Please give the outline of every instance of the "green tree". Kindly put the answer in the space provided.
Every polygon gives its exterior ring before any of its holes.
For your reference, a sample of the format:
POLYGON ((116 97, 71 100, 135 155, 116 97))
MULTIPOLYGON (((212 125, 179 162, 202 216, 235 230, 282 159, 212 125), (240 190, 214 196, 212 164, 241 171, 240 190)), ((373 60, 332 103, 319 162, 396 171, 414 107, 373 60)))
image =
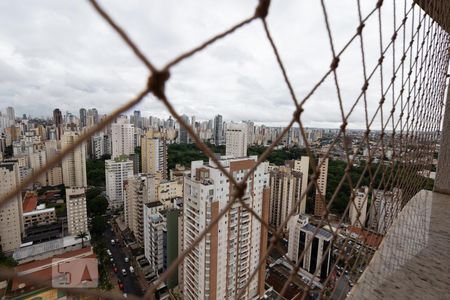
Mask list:
POLYGON ((91 221, 91 231, 92 235, 99 236, 101 236, 106 229, 107 225, 107 223, 106 218, 100 215, 96 215, 98 216, 94 216, 91 221))
POLYGON ((85 232, 81 232, 77 234, 75 238, 77 239, 81 239, 82 244, 82 248, 84 248, 84 241, 88 236, 89 235, 85 232))
POLYGON ((91 187, 86 190, 86 196, 87 200, 93 199, 94 198, 102 193, 102 189, 98 187, 91 187))
POLYGON ((105 186, 105 161, 103 160, 87 160, 86 163, 86 169, 88 185, 97 186, 105 186))
POLYGON ((87 200, 87 211, 89 216, 94 216, 103 215, 107 212, 108 203, 107 199, 103 196, 98 194, 95 198, 87 200))
POLYGON ((0 250, 0 266, 7 267, 13 267, 17 265, 17 263, 13 258, 6 255, 5 254, 4 252, 0 250))

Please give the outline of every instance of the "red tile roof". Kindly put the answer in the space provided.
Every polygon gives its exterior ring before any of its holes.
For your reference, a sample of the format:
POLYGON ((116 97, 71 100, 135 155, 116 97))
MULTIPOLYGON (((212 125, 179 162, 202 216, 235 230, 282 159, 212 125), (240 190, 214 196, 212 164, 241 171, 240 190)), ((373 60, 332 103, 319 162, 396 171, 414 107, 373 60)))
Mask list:
POLYGON ((30 192, 26 192, 23 202, 23 212, 25 213, 30 212, 36 209, 38 200, 38 198, 34 193, 30 192))
POLYGON ((359 236, 359 240, 365 245, 374 248, 378 248, 382 240, 383 236, 379 234, 370 231, 354 226, 349 226, 347 229, 349 232, 357 234, 359 236))

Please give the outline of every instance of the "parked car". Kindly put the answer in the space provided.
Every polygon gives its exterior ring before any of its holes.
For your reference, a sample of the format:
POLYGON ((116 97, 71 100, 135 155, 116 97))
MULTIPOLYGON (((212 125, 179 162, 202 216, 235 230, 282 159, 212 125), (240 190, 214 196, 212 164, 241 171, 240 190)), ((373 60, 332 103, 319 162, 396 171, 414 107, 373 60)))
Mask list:
POLYGON ((130 273, 134 273, 134 269, 131 265, 129 268, 130 273))
POLYGON ((116 274, 118 271, 117 267, 113 267, 113 270, 116 274))
POLYGON ((124 258, 124 259, 127 264, 129 262, 129 258, 127 257, 124 258))
POLYGON ((114 263, 114 260, 112 256, 110 259, 111 264, 112 263, 114 263))
POLYGON ((121 269, 123 270, 121 271, 123 276, 127 276, 127 271, 125 269, 121 269))
POLYGON ((108 249, 106 251, 109 256, 112 256, 112 252, 108 249))
POLYGON ((114 239, 111 240, 111 245, 115 245, 115 243, 116 243, 114 239))
POLYGON ((124 288, 124 286, 121 280, 119 279, 118 281, 118 285, 121 290, 125 289, 124 288))

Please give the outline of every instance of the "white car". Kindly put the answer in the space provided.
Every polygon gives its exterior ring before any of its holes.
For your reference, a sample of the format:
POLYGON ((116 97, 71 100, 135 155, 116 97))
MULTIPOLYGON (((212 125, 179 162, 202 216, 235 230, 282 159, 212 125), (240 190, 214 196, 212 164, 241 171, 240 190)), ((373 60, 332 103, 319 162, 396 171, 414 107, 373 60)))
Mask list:
POLYGON ((134 273, 134 269, 131 265, 129 268, 130 273, 134 273))
POLYGON ((127 264, 129 262, 129 258, 127 257, 124 258, 124 259, 127 264))
POLYGON ((124 269, 121 270, 123 276, 127 276, 127 271, 124 269))

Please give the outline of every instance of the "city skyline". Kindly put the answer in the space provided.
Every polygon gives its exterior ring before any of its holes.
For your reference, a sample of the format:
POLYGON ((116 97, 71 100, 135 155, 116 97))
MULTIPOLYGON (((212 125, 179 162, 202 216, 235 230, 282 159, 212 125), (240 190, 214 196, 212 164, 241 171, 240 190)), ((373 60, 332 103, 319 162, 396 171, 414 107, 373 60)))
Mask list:
MULTIPOLYGON (((0 35, 3 41, 0 53, 0 70, 6 80, 0 87, 0 97, 7 106, 15 106, 18 114, 33 112, 37 117, 58 106, 63 112, 74 107, 92 107, 94 103, 102 113, 108 113, 134 95, 146 84, 147 74, 121 42, 92 10, 88 3, 78 2, 65 6, 50 0, 45 6, 37 5, 25 10, 19 4, 11 2, 1 15, 0 35), (7 24, 11 18, 19 18, 24 21, 12 30, 7 24), (25 32, 35 38, 24 40, 19 37, 25 32), (55 20, 47 16, 57 16, 55 20)), ((180 114, 197 115, 201 120, 218 112, 227 120, 252 120, 256 122, 286 125, 295 108, 281 74, 277 69, 276 60, 260 28, 252 24, 237 33, 228 37, 174 69, 167 87, 168 95, 180 114), (198 69, 192 68, 193 64, 203 66, 198 69)), ((110 1, 105 6, 151 59, 159 66, 236 22, 254 13, 254 2, 228 1, 214 4, 167 1, 163 3, 145 2, 133 5, 110 1), (177 25, 183 23, 183 32, 177 25)), ((270 18, 271 28, 299 101, 309 92, 306 87, 324 75, 319 71, 328 67, 332 60, 325 30, 320 30, 320 39, 316 28, 325 29, 324 19, 310 17, 316 13, 321 14, 320 4, 284 0, 283 4, 273 3, 270 18), (292 14, 310 25, 304 26, 292 21, 292 14), (298 41, 294 46, 289 42, 294 39, 298 41)), ((302 120, 308 127, 337 128, 341 123, 341 113, 332 80, 326 80, 323 87, 304 105, 305 113, 302 120)), ((353 47, 340 59, 347 64, 341 64, 338 71, 340 77, 344 112, 349 110, 363 84, 358 63, 348 63, 349 58, 361 56, 359 47, 353 47)), ((343 22, 345 26, 335 27, 333 34, 337 40, 336 48, 343 47, 342 41, 354 34, 359 22, 356 3, 327 1, 329 11, 341 11, 340 15, 333 15, 332 22, 343 22)), ((169 116, 167 110, 152 95, 136 107, 145 115, 169 116)), ((359 103, 349 121, 349 128, 364 128, 363 104, 359 103)), ((380 98, 377 83, 368 86, 369 113, 374 113, 380 98)), ((378 44, 366 38, 367 65, 378 50, 378 44)), ((369 20, 364 29, 366 35, 378 30, 375 20, 369 20)), ((366 14, 373 6, 363 2, 361 6, 362 14, 366 14)), ((384 16, 389 20, 392 14, 390 6, 384 6, 384 16)), ((385 69, 385 78, 390 78, 392 70, 385 69)), ((390 39, 387 33, 385 43, 390 39)))

